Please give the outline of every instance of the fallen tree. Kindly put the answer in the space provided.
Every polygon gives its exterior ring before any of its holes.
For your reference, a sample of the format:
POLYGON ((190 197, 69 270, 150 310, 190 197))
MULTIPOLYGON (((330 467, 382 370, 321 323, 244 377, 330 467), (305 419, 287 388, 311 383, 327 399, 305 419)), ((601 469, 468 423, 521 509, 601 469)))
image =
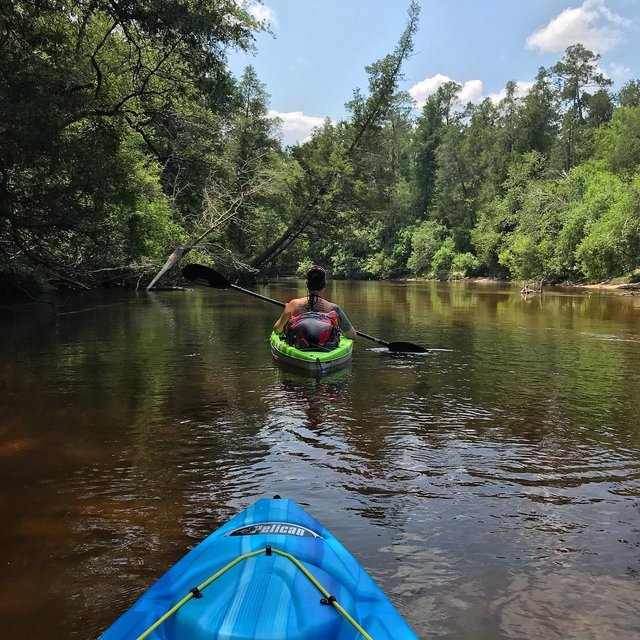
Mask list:
MULTIPOLYGON (((403 63, 413 52, 413 39, 417 30, 420 7, 416 2, 412 1, 409 7, 407 24, 393 53, 368 67, 370 95, 367 100, 361 100, 357 91, 353 104, 354 116, 349 128, 351 135, 347 137, 342 152, 347 160, 352 159, 371 130, 384 116, 389 108, 396 93, 403 63)), ((250 262, 250 266, 258 273, 267 267, 306 231, 312 222, 317 222, 327 216, 328 208, 318 207, 341 174, 339 170, 330 170, 321 180, 313 194, 280 237, 250 262)))

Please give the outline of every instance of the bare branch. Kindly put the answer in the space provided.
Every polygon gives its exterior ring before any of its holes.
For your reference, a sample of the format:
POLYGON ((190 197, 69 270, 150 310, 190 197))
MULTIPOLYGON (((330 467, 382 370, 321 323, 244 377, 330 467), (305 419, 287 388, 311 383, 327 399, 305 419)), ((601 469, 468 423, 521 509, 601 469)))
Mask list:
POLYGON ((158 281, 190 251, 215 231, 235 218, 241 208, 251 197, 264 192, 274 179, 273 175, 268 175, 258 170, 248 171, 259 164, 260 157, 245 162, 238 170, 237 174, 241 175, 245 173, 253 177, 236 182, 235 189, 229 188, 224 180, 211 175, 203 193, 204 207, 199 220, 194 226, 194 232, 189 240, 183 245, 175 249, 160 270, 147 287, 147 291, 153 289, 158 281))

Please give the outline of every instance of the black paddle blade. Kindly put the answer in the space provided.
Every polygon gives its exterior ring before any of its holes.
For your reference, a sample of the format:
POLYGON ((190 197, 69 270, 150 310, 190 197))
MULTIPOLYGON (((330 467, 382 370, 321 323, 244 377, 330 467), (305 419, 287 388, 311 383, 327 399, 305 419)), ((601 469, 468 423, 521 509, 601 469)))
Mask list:
POLYGON ((181 271, 183 277, 195 283, 202 284, 210 287, 222 289, 227 289, 231 287, 230 281, 223 275, 217 271, 207 266, 196 264, 187 264, 181 271))
POLYGON ((427 353, 429 350, 421 346, 406 342, 392 342, 388 344, 388 349, 393 352, 400 353, 427 353))

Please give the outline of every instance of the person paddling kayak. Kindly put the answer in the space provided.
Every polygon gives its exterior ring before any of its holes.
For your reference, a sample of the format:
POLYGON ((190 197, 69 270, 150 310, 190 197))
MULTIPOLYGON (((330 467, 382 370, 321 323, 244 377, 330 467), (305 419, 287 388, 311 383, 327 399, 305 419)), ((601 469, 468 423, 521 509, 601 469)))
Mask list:
POLYGON ((297 298, 287 303, 282 313, 274 325, 274 333, 279 334, 285 333, 287 342, 299 349, 315 349, 319 348, 329 350, 335 348, 338 344, 341 333, 352 340, 356 340, 357 334, 343 310, 336 304, 330 302, 322 297, 327 281, 327 274, 322 266, 313 266, 306 272, 306 280, 308 291, 307 297, 297 298))

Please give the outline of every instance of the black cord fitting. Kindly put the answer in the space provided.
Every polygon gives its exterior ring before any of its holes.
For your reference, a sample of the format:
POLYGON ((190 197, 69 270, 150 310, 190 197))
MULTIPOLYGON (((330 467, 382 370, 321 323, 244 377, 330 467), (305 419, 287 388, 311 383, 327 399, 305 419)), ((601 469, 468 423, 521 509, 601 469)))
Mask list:
POLYGON ((203 597, 203 595, 201 591, 200 591, 198 587, 193 587, 195 588, 190 589, 190 593, 192 593, 194 598, 199 599, 203 597))
POLYGON ((272 547, 269 545, 267 545, 266 548, 266 554, 267 556, 271 556, 272 554, 272 547))
POLYGON ((331 595, 327 598, 323 598, 320 600, 320 604, 326 605, 330 605, 337 601, 336 597, 332 595, 331 595))

